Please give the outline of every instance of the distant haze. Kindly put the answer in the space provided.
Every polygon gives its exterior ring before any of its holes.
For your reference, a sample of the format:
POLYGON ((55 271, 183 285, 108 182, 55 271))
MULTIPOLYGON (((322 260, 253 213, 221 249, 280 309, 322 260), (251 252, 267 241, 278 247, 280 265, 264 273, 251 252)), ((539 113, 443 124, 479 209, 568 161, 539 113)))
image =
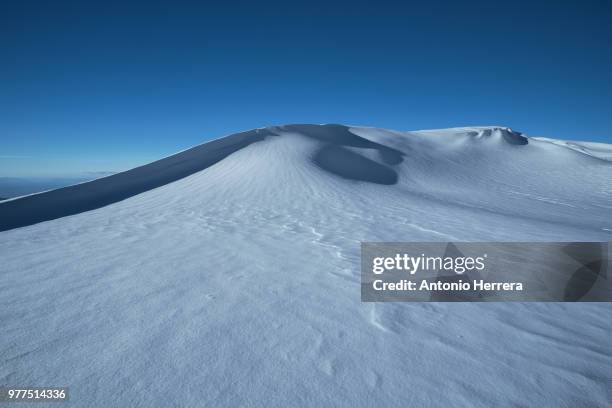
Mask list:
POLYGON ((84 174, 79 177, 0 177, 0 199, 6 199, 49 190, 76 184, 113 174, 109 172, 100 172, 96 173, 84 174))

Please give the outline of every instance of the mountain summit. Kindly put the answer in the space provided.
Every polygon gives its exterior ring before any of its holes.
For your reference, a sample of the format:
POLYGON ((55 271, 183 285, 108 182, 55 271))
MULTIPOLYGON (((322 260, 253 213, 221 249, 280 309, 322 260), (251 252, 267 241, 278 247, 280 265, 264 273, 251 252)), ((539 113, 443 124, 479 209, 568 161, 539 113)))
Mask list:
MULTIPOLYGON (((575 208, 574 202, 596 205, 609 199, 601 187, 610 181, 609 153, 612 148, 593 148, 591 143, 566 143, 549 139, 529 138, 508 128, 495 126, 404 132, 329 124, 325 125, 287 125, 257 129, 214 140, 140 167, 89 182, 10 200, 0 203, 0 231, 21 227, 102 208, 154 190, 156 195, 186 184, 197 190, 205 186, 231 200, 233 195, 242 201, 245 190, 249 192, 249 201, 265 194, 277 195, 290 190, 293 196, 317 202, 319 195, 350 188, 348 195, 363 201, 374 191, 386 200, 409 200, 415 197, 466 211, 480 207, 475 198, 484 196, 488 211, 522 219, 528 214, 536 220, 541 216, 546 220, 551 212, 549 206, 562 209, 575 208), (313 196, 303 197, 308 192, 318 193, 313 196)), ((585 219, 555 211, 554 222, 565 222, 573 225, 585 219)), ((197 207, 200 196, 194 197, 190 191, 185 191, 172 199, 189 198, 197 207)))
POLYGON ((597 379, 610 375, 612 344, 601 340, 610 329, 610 305, 541 303, 522 304, 360 303, 360 241, 609 241, 612 235, 612 166, 609 145, 531 138, 497 126, 407 132, 335 125, 290 125, 258 129, 215 140, 141 167, 86 183, 0 202, 1 308, 0 375, 6 384, 48 384, 48 378, 77 392, 80 407, 173 405, 192 406, 415 406, 468 406, 560 406, 588 395, 595 405, 605 405, 606 395, 597 379))

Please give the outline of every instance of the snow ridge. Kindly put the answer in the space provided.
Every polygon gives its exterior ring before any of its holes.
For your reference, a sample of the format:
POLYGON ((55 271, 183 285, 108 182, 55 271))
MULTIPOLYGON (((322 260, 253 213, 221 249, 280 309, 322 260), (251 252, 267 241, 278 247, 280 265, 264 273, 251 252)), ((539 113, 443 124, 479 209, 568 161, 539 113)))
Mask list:
POLYGON ((404 303, 366 304, 360 303, 360 241, 611 241, 612 235, 612 146, 528 137, 500 126, 406 132, 339 125, 285 125, 249 131, 213 141, 141 167, 98 180, 0 203, 0 384, 69 384, 75 406, 207 406, 226 407, 347 406, 489 407, 500 406, 607 406, 612 358, 610 304, 513 303, 481 304, 404 303))

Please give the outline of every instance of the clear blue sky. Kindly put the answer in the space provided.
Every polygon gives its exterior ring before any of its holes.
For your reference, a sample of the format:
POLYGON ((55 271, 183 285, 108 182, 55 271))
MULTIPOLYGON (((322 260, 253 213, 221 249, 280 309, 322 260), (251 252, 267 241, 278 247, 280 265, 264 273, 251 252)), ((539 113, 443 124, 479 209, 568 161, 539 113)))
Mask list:
POLYGON ((406 130, 473 125, 507 125, 530 135, 612 142, 612 2, 540 2, 449 2, 427 1, 414 4, 379 1, 297 2, 222 2, 220 7, 199 2, 57 1, 4 1, 0 2, 0 176, 47 175, 69 175, 92 171, 116 171, 144 163, 224 134, 267 125, 300 122, 357 124, 406 130))

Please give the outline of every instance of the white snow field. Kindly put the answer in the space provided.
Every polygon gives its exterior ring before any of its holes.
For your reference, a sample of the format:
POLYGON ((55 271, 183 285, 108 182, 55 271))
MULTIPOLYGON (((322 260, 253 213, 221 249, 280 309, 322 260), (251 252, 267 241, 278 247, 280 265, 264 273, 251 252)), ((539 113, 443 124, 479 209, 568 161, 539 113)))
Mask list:
POLYGON ((587 303, 364 303, 360 302, 359 241, 610 241, 612 237, 612 145, 528 138, 503 127, 479 127, 410 132, 332 125, 290 125, 258 129, 210 142, 139 168, 83 184, 0 202, 0 386, 69 386, 71 399, 65 406, 90 407, 605 407, 612 405, 612 304, 587 303))

